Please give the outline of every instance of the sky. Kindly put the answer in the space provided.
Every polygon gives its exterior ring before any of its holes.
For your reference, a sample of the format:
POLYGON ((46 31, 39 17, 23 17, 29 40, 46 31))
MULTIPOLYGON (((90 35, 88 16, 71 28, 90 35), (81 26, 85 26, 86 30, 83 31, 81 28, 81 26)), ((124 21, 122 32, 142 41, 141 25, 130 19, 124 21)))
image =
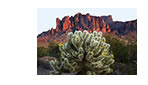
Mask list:
POLYGON ((79 12, 83 14, 89 13, 89 14, 93 16, 97 16, 112 15, 113 21, 126 21, 133 20, 137 19, 137 9, 135 8, 78 8, 80 9, 76 8, 38 8, 37 11, 37 33, 39 34, 43 32, 43 31, 47 31, 53 27, 55 30, 56 26, 56 20, 57 16, 61 21, 64 16, 73 16, 77 13, 79 12))

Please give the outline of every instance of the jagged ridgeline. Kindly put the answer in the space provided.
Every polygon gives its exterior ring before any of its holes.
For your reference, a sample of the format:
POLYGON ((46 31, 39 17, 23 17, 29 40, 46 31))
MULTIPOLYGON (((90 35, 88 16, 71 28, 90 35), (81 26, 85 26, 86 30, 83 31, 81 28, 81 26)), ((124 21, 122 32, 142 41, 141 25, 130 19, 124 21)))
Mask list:
POLYGON ((63 44, 64 43, 60 43, 59 46, 59 48, 61 52, 61 56, 59 60, 54 60, 50 62, 51 65, 54 71, 51 72, 51 74, 64 74, 71 73, 69 74, 87 75, 92 75, 107 74, 113 72, 113 70, 111 67, 111 66, 114 62, 114 57, 112 53, 110 52, 109 51, 110 44, 106 43, 106 39, 103 37, 102 36, 102 32, 98 32, 98 34, 95 30, 93 33, 88 33, 85 29, 83 32, 79 31, 75 31, 74 35, 72 32, 68 33, 67 38, 67 42, 63 44))

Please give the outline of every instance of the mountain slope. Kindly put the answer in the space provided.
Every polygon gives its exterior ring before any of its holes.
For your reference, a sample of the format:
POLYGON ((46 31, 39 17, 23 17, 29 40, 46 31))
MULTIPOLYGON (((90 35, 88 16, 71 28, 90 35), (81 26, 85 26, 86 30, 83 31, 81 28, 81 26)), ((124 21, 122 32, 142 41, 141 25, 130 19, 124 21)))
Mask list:
POLYGON ((86 30, 91 33, 91 32, 96 31, 98 32, 101 31, 105 34, 106 33, 110 33, 114 35, 120 36, 124 36, 128 38, 130 36, 136 36, 137 38, 137 20, 127 21, 128 22, 117 21, 113 21, 112 17, 111 15, 107 16, 91 16, 91 15, 87 13, 86 15, 80 14, 82 13, 78 13, 74 16, 70 16, 72 17, 66 16, 61 20, 58 17, 56 20, 56 29, 50 28, 52 29, 45 32, 43 32, 37 36, 37 39, 38 47, 43 46, 48 46, 48 42, 53 41, 51 40, 56 40, 58 42, 64 42, 66 41, 66 37, 69 32, 75 32, 77 30, 82 30, 80 31, 86 30))

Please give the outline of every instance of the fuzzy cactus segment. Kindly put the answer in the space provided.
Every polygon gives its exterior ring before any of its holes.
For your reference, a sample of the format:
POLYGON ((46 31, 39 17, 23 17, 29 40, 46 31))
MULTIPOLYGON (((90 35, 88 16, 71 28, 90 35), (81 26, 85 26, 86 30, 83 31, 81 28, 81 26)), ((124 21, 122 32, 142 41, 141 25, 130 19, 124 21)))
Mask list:
POLYGON ((64 43, 60 43, 59 46, 59 48, 61 52, 61 58, 60 60, 52 61, 50 63, 54 71, 53 70, 52 74, 59 74, 70 73, 74 73, 83 75, 92 75, 107 74, 112 72, 114 70, 110 68, 112 67, 111 66, 114 62, 114 56, 113 54, 109 52, 110 44, 106 43, 106 39, 103 37, 102 36, 102 32, 98 32, 98 34, 95 30, 93 33, 88 33, 85 29, 83 32, 79 31, 75 31, 74 35, 72 32, 68 33, 67 38, 67 42, 63 44, 64 43))

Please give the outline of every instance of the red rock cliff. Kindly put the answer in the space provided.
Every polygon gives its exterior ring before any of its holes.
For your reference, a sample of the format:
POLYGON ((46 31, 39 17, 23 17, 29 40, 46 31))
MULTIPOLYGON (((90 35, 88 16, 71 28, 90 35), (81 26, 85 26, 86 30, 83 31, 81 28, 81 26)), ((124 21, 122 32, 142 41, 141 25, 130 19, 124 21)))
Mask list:
POLYGON ((58 18, 56 18, 56 29, 50 28, 52 29, 46 32, 44 32, 38 35, 38 42, 39 44, 41 40, 42 44, 44 42, 49 42, 53 40, 55 40, 59 42, 62 42, 66 40, 66 35, 67 37, 68 32, 72 31, 73 32, 77 30, 82 30, 80 31, 87 30, 89 32, 97 31, 97 32, 101 31, 105 33, 113 32, 113 33, 124 35, 127 33, 134 32, 136 31, 137 33, 137 20, 125 22, 114 22, 111 15, 107 16, 91 16, 88 12, 86 15, 80 14, 82 13, 78 13, 74 16, 70 16, 72 17, 66 16, 61 20, 58 18))

